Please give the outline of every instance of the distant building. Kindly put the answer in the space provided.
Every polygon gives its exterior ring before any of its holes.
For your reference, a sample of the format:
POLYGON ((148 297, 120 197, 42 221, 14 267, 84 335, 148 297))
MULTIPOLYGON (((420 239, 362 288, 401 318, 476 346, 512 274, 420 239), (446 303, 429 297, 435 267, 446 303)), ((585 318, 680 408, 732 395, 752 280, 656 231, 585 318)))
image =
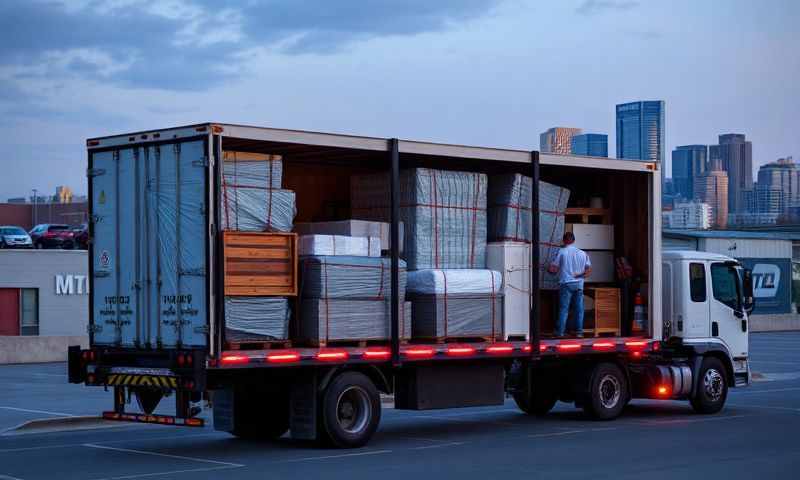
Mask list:
POLYGON ((729 185, 728 209, 730 213, 748 213, 744 191, 753 189, 752 148, 752 143, 746 140, 744 134, 724 134, 719 136, 719 145, 709 146, 709 157, 711 161, 720 160, 723 169, 728 173, 729 185))
POLYGON ((685 203, 677 203, 671 211, 667 211, 662 213, 663 224, 663 228, 667 229, 686 230, 703 230, 711 228, 712 224, 712 208, 709 204, 702 202, 687 202, 685 203))
POLYGON ((571 153, 577 155, 600 157, 608 157, 608 135, 587 133, 573 136, 571 143, 571 153))
POLYGON ((25 197, 15 197, 11 198, 8 198, 7 203, 12 204, 23 204, 27 203, 28 199, 25 197))
POLYGON ((719 160, 712 163, 707 171, 694 177, 693 188, 694 198, 701 202, 708 204, 711 208, 712 212, 712 226, 723 229, 727 227, 728 221, 728 200, 729 190, 727 173, 721 167, 719 160))
POLYGON ((771 191, 776 189, 779 193, 778 205, 774 205, 775 201, 770 195, 769 202, 769 206, 778 209, 776 210, 770 209, 770 212, 775 211, 782 213, 787 213, 790 208, 800 206, 800 170, 791 157, 781 158, 774 162, 771 162, 760 167, 758 173, 758 178, 756 190, 762 189, 771 191))
POLYGON ((577 128, 557 127, 549 129, 540 135, 540 152, 544 153, 548 153, 570 155, 572 146, 571 141, 573 136, 581 134, 581 129, 577 128))
POLYGON ((64 204, 67 203, 72 203, 73 193, 72 188, 65 186, 56 186, 56 192, 52 200, 56 203, 64 204))
POLYGON ((657 162, 663 162, 664 158, 665 118, 665 101, 639 101, 616 105, 616 157, 622 159, 636 159, 657 162))
POLYGON ((708 147, 705 145, 688 145, 677 147, 672 153, 672 175, 675 191, 686 199, 694 199, 694 178, 705 173, 708 167, 708 147))

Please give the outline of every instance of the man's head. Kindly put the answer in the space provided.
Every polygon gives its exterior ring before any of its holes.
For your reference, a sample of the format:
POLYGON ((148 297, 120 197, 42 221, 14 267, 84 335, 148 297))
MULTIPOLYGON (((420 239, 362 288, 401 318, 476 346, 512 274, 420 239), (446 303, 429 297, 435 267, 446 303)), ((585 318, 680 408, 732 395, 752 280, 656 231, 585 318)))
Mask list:
POLYGON ((564 245, 569 245, 575 242, 575 237, 573 233, 573 232, 568 231, 564 233, 563 237, 563 241, 564 245))

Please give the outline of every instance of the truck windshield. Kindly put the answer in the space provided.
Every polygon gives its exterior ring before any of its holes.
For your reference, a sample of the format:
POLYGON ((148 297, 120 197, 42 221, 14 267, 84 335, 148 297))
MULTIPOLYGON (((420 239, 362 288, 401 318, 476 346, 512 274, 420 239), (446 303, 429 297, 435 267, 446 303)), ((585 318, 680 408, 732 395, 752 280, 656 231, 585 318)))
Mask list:
POLYGON ((734 267, 722 264, 712 264, 711 271, 713 295, 715 299, 736 310, 740 309, 739 300, 738 275, 734 267))

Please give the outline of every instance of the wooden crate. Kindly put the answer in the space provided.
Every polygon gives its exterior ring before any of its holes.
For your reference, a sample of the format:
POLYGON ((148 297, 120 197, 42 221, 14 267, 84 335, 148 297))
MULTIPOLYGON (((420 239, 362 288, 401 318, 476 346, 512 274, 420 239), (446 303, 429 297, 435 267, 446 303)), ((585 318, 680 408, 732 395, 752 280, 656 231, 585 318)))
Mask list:
POLYGON ((589 287, 585 289, 586 295, 594 299, 593 332, 595 337, 605 333, 609 333, 618 336, 620 332, 621 308, 621 297, 619 288, 601 287, 589 287))
POLYGON ((587 224, 591 223, 602 224, 611 224, 611 213, 610 209, 602 208, 583 208, 576 207, 572 208, 567 208, 565 212, 566 223, 582 223, 587 224))
POLYGON ((270 233, 225 231, 223 235, 224 281, 224 292, 226 296, 296 296, 298 292, 298 280, 297 234, 291 233, 270 233))

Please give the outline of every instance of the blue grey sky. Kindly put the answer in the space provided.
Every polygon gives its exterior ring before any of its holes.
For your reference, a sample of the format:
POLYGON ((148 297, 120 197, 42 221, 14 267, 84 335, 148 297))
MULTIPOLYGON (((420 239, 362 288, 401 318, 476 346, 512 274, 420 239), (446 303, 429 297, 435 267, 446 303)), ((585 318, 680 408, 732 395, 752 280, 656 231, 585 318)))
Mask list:
POLYGON ((745 133, 753 143, 754 165, 789 155, 800 158, 800 2, 785 0, 744 1, 736 0, 567 0, 550 2, 515 0, 163 0, 7 0, 0 2, 0 138, 6 149, 4 174, 0 175, 0 199, 30 194, 32 188, 48 192, 63 184, 85 193, 86 137, 208 121, 213 121, 528 149, 538 148, 538 134, 551 126, 571 126, 609 135, 610 154, 614 152, 614 104, 635 100, 665 99, 667 155, 677 144, 715 144, 718 133, 745 133))

